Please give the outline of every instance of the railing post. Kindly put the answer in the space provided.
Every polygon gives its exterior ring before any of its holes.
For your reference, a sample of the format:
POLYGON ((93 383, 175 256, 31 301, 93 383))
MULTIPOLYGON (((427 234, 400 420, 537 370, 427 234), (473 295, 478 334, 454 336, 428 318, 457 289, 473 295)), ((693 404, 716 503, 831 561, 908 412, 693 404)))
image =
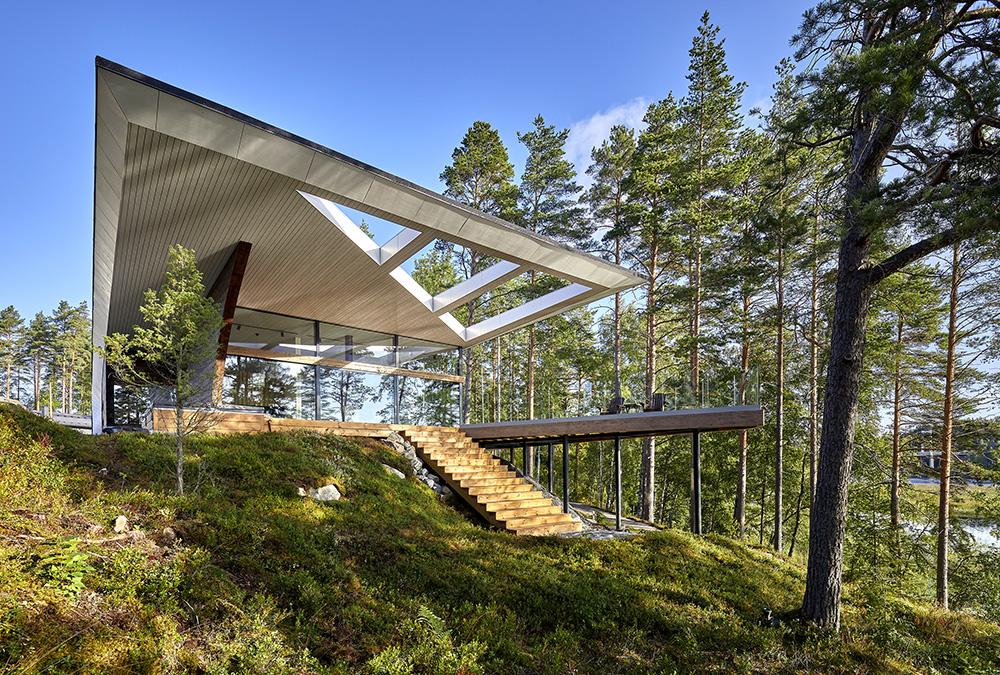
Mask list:
POLYGON ((614 462, 615 506, 615 519, 617 531, 623 531, 622 520, 622 479, 621 456, 621 437, 616 435, 614 439, 614 462))
POLYGON ((565 435, 562 440, 562 454, 563 456, 562 471, 563 512, 569 513, 569 439, 565 435))
POLYGON ((528 445, 527 441, 522 441, 522 450, 523 472, 525 476, 530 477, 531 475, 531 468, 529 464, 529 454, 528 445))
POLYGON ((700 433, 696 431, 692 433, 692 481, 691 504, 691 529, 694 534, 701 535, 702 531, 701 477, 700 454, 700 433))

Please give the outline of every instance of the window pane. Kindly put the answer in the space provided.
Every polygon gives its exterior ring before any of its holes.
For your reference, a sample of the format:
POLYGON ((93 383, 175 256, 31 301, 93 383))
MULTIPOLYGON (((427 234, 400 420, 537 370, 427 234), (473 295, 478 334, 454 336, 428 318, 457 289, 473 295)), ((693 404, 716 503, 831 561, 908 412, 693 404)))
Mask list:
POLYGON ((238 308, 234 314, 233 327, 230 338, 230 347, 261 350, 297 355, 315 355, 314 322, 286 316, 242 308, 238 308))
POLYGON ((457 424, 459 412, 459 384, 412 377, 399 377, 400 423, 408 424, 453 426, 457 424))
POLYGON ((320 323, 320 357, 387 366, 393 366, 393 339, 391 335, 378 332, 320 323))
POLYGON ((358 371, 321 367, 320 371, 321 419, 341 421, 374 422, 392 422, 392 404, 391 383, 387 383, 391 378, 358 371))
POLYGON ((313 419, 315 414, 315 396, 313 367, 239 356, 227 356, 223 394, 223 403, 233 405, 261 407, 266 413, 275 417, 290 417, 304 419, 313 419))

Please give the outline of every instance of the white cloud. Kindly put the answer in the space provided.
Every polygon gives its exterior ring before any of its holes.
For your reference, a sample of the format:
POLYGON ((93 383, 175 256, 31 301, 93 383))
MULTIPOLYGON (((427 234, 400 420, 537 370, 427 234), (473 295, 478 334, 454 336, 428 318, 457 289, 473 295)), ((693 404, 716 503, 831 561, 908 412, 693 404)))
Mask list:
POLYGON ((619 124, 623 124, 634 129, 639 129, 642 125, 642 119, 649 104, 644 98, 639 97, 604 111, 598 112, 587 118, 572 124, 566 146, 566 157, 575 164, 578 175, 578 182, 585 187, 591 183, 590 178, 585 173, 591 162, 590 157, 591 149, 607 138, 612 127, 619 124))

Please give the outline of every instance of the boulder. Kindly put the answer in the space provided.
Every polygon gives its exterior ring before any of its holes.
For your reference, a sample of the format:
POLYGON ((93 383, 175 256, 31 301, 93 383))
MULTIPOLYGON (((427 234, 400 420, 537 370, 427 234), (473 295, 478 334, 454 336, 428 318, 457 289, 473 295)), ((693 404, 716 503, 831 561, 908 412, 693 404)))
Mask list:
POLYGON ((316 489, 309 489, 309 496, 318 501, 324 501, 322 502, 341 500, 342 494, 335 484, 329 484, 316 489))
POLYGON ((170 526, 163 528, 160 534, 160 543, 165 546, 170 546, 176 542, 177 536, 176 532, 170 526))
POLYGON ((401 479, 405 479, 405 474, 397 469, 385 464, 381 464, 386 472, 393 475, 401 479))

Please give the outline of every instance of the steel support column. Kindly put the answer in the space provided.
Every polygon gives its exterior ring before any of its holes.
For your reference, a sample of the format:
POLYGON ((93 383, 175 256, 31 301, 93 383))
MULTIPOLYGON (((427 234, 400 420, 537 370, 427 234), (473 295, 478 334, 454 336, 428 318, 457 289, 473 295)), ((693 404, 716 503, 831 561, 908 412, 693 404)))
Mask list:
MULTIPOLYGON (((393 398, 393 424, 400 424, 400 388, 399 381, 400 377, 397 373, 392 376, 393 398)), ((393 335, 393 366, 398 369, 400 367, 399 358, 399 335, 393 335)))
MULTIPOLYGON (((313 365, 314 383, 314 419, 318 420, 322 419, 321 400, 320 371, 319 365, 313 365)), ((318 357, 320 353, 320 325, 319 321, 314 321, 314 351, 318 357)))
POLYGON ((547 443, 548 457, 548 490, 550 494, 553 492, 554 484, 554 475, 553 477, 554 470, 553 443, 547 443))
POLYGON ((623 531, 622 520, 622 477, 621 454, 621 436, 616 436, 614 440, 614 474, 615 496, 615 522, 617 531, 623 531))
POLYGON ((692 435, 691 512, 691 530, 694 534, 701 535, 702 531, 701 475, 700 437, 700 433, 695 430, 692 435))
POLYGON ((564 513, 569 513, 569 438, 564 436, 562 440, 562 454, 563 458, 562 467, 562 486, 563 508, 564 513))

